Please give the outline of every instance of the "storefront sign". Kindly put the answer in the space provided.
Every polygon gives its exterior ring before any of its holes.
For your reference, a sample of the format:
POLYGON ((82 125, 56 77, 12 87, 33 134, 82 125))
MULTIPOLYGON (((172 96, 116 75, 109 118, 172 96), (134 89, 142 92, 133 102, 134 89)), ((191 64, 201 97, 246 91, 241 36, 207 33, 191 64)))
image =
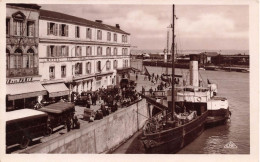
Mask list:
POLYGON ((33 78, 31 77, 27 77, 29 78, 13 78, 11 79, 7 78, 6 83, 7 84, 14 84, 19 83, 32 82, 33 80, 33 78))

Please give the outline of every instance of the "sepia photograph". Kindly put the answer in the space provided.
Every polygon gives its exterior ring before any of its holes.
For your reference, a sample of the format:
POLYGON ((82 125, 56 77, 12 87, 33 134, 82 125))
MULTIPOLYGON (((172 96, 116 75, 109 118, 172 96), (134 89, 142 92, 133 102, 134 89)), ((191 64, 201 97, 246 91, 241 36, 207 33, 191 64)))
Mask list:
MULTIPOLYGON (((119 155, 137 154, 145 159, 144 155, 151 154, 161 160, 159 154, 169 154, 175 159, 177 155, 184 158, 188 155, 243 155, 242 159, 258 160, 259 105, 259 61, 258 40, 259 32, 257 26, 259 20, 258 3, 251 1, 241 1, 245 3, 185 3, 181 4, 168 1, 164 3, 133 3, 121 3, 117 1, 110 3, 87 1, 46 3, 42 1, 28 2, 12 2, 6 1, 0 4, 5 17, 1 23, 3 40, 0 47, 7 53, 1 57, 3 81, 1 86, 6 90, 1 92, 3 100, 1 118, 3 128, 3 144, 1 148, 7 157, 34 154, 80 154, 84 157, 90 154, 109 154, 113 157, 119 155), (255 23, 251 23, 254 11, 257 19, 255 23)), ((217 156, 216 160, 221 160, 221 156, 217 156)))

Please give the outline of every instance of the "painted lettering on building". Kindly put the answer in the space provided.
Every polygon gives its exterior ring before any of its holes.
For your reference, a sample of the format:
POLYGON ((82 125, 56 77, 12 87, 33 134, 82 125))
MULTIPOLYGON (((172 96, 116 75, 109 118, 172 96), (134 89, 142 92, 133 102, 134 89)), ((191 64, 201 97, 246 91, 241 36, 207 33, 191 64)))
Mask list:
POLYGON ((19 83, 32 82, 33 80, 33 78, 31 77, 27 77, 29 78, 16 78, 8 79, 6 80, 6 84, 14 84, 19 83))

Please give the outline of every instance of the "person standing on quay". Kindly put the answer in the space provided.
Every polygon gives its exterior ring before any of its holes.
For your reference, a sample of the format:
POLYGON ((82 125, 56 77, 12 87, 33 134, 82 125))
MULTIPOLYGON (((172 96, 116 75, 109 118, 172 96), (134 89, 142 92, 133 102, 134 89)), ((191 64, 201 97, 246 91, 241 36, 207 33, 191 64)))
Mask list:
POLYGON ((145 95, 145 89, 142 85, 142 94, 145 95))

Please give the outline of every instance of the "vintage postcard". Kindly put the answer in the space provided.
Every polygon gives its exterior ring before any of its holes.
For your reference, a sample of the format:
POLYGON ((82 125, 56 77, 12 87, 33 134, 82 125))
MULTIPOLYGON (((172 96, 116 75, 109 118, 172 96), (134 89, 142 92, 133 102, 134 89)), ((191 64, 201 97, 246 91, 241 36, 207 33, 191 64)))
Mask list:
POLYGON ((0 43, 1 59, 1 131, 1 161, 59 161, 63 159, 77 161, 181 161, 259 161, 259 138, 259 5, 255 0, 227 1, 101 1, 6 1, 1 1, 1 39, 0 43))

